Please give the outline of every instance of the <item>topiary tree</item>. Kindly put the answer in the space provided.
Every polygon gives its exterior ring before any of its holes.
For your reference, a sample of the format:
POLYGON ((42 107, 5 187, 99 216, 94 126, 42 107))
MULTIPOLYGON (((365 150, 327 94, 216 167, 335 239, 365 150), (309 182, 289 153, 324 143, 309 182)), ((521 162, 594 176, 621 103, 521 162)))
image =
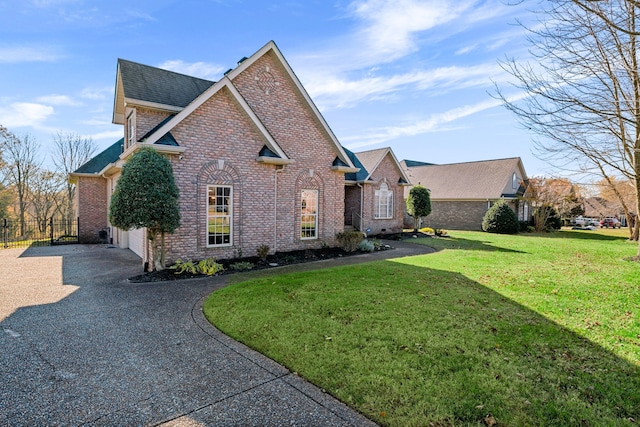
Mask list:
POLYGON ((132 156, 124 166, 111 199, 109 219, 114 226, 126 230, 134 228, 147 228, 150 241, 155 241, 160 236, 161 246, 158 263, 151 266, 160 269, 165 269, 165 233, 173 233, 180 225, 180 214, 178 202, 179 191, 175 183, 171 164, 167 159, 152 148, 143 148, 132 156))
POLYGON ((422 185, 415 185, 410 191, 406 203, 406 207, 408 215, 414 218, 414 231, 417 231, 419 226, 419 221, 421 217, 427 216, 432 212, 430 197, 430 191, 422 185))
POLYGON ((494 204, 485 214, 482 223, 482 230, 486 232, 505 234, 514 234, 518 232, 519 226, 517 215, 509 206, 505 199, 501 199, 494 204))

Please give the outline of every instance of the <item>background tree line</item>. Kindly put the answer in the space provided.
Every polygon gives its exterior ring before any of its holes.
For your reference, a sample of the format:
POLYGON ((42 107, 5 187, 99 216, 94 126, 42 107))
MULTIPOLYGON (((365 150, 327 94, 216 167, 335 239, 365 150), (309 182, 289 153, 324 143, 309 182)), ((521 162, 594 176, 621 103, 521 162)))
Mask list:
POLYGON ((59 132, 53 136, 53 150, 49 153, 44 153, 36 139, 27 134, 19 136, 0 125, 0 218, 8 218, 18 222, 20 229, 20 236, 27 236, 27 222, 34 220, 39 224, 45 224, 48 219, 52 217, 56 220, 72 222, 75 218, 74 200, 75 196, 75 187, 68 179, 68 174, 74 171, 91 158, 97 149, 91 137, 85 137, 72 133, 59 132), (48 154, 51 166, 44 166, 44 154, 48 154))

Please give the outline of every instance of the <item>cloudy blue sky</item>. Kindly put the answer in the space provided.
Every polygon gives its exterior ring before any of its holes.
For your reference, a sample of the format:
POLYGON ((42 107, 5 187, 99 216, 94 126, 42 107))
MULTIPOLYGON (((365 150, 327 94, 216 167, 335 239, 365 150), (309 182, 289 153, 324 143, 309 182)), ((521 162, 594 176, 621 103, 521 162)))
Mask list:
POLYGON ((514 22, 532 18, 523 7, 508 6, 506 1, 440 0, 296 0, 284 1, 254 0, 0 0, 0 123, 16 134, 30 133, 41 144, 43 157, 47 157, 55 132, 72 132, 92 137, 101 150, 120 138, 124 129, 111 123, 117 57, 213 80, 217 80, 242 57, 249 56, 271 40, 275 41, 343 145, 355 151, 391 146, 398 157, 437 163, 448 163, 520 156, 530 176, 554 173, 532 155, 531 136, 500 103, 491 97, 496 82, 513 96, 498 60, 506 57, 527 58, 527 47, 522 30, 514 22))

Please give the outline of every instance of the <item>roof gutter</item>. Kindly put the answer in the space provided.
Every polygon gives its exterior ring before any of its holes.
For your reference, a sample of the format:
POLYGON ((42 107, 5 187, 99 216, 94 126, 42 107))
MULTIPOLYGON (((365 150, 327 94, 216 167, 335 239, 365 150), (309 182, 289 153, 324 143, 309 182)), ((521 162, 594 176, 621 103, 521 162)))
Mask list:
POLYGON ((144 142, 136 142, 127 148, 120 156, 120 160, 126 160, 142 148, 145 147, 149 147, 157 151, 162 154, 181 154, 185 152, 187 148, 180 146, 174 146, 158 144, 151 144, 144 142))

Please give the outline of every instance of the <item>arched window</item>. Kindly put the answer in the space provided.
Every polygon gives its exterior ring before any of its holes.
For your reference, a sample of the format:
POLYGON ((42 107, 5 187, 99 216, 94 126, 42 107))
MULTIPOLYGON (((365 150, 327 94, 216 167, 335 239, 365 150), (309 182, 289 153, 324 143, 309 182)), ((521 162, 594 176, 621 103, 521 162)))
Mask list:
POLYGON ((512 176, 512 189, 517 189, 519 188, 519 184, 517 174, 514 172, 512 176))
POLYGON ((375 191, 374 198, 374 219, 389 219, 393 218, 393 192, 389 190, 389 189, 386 183, 382 183, 379 189, 375 191))

